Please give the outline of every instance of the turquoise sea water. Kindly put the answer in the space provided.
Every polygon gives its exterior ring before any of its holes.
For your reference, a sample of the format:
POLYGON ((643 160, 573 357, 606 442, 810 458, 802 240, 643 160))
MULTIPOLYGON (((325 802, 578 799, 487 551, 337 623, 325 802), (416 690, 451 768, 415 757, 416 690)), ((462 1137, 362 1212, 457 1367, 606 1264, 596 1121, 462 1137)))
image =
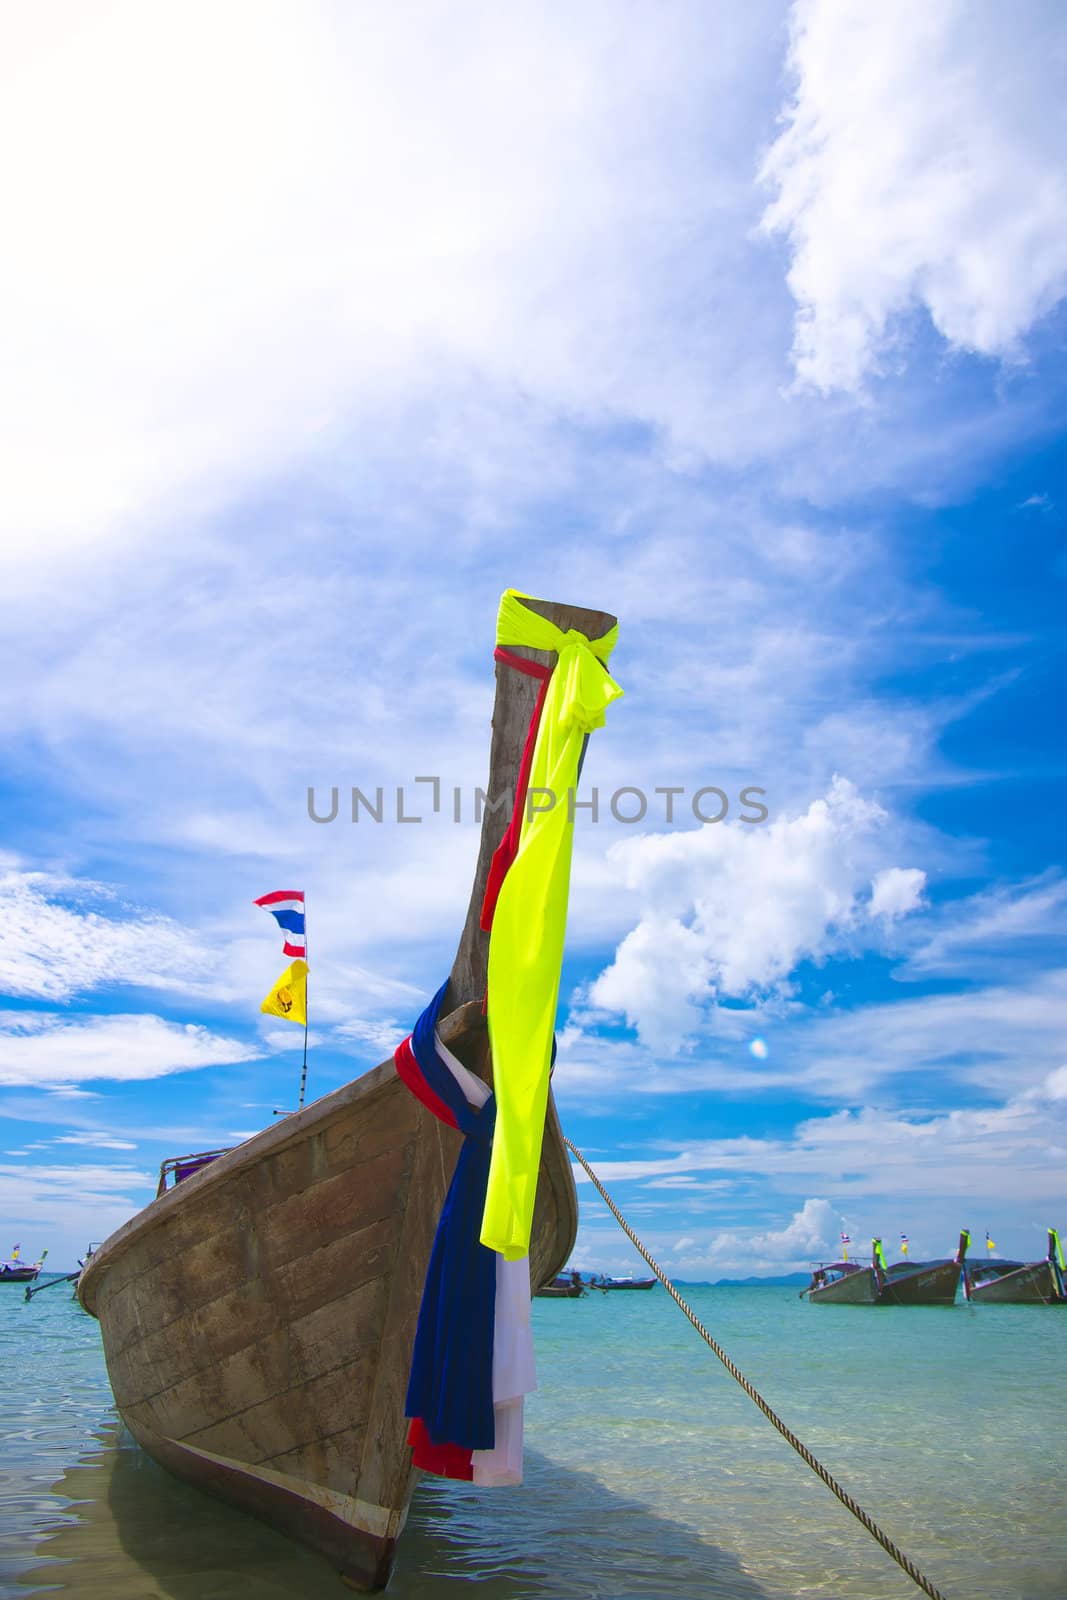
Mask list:
MULTIPOLYGON (((482 1600, 589 1597, 886 1600, 919 1592, 791 1451, 729 1377, 659 1287, 651 1292, 533 1302, 541 1388, 528 1407, 527 1481, 521 1489, 490 1491, 426 1482, 417 1494, 390 1594, 404 1600, 445 1600, 477 1581, 482 1600)), ((1061 1389, 1067 1310, 1021 1307, 915 1309, 809 1306, 791 1288, 687 1289, 695 1310, 768 1400, 951 1600, 1062 1600, 1067 1594, 1067 1443, 1061 1389)), ((26 1303, 19 1288, 0 1288, 0 1354, 6 1379, 0 1426, 0 1597, 56 1592, 83 1600, 332 1600, 351 1593, 321 1561, 264 1527, 173 1480, 138 1451, 115 1419, 96 1325, 59 1286, 26 1303)))

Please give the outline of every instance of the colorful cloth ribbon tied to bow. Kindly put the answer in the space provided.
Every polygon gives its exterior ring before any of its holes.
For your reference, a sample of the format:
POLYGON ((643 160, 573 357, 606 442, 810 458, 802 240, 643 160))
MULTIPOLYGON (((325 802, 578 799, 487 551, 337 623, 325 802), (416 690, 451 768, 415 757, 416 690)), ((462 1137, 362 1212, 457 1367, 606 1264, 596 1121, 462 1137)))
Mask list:
POLYGON ((517 852, 497 895, 490 934, 487 1009, 497 1108, 497 1117, 481 1241, 511 1260, 528 1252, 545 1114, 566 923, 574 826, 573 795, 587 735, 604 723, 605 709, 622 692, 605 665, 617 639, 617 626, 594 642, 575 630, 564 632, 523 605, 514 590, 501 598, 496 644, 557 652, 557 662, 542 700, 529 774, 529 789, 544 792, 546 808, 524 806, 517 852))
POLYGON ((398 1075, 431 1112, 465 1136, 435 1236, 420 1311, 406 1403, 414 1463, 426 1470, 483 1484, 518 1483, 522 1472, 523 1396, 536 1386, 530 1315, 529 1245, 548 1091, 568 898, 574 811, 571 803, 589 731, 603 724, 605 707, 622 692, 605 668, 618 628, 592 643, 575 629, 565 633, 525 607, 514 590, 502 598, 497 631, 497 659, 543 680, 522 758, 513 816, 491 866, 481 925, 490 929, 487 1013, 495 1095, 444 1046, 436 1028, 447 985, 443 986, 395 1054, 398 1075), (558 653, 554 671, 509 653, 508 645, 558 653), (527 790, 540 790, 546 803, 536 809, 526 805, 527 790))
POLYGON ((409 1436, 415 1465, 434 1473, 486 1485, 519 1483, 522 1475, 523 1396, 536 1386, 530 1315, 529 1259, 508 1262, 484 1246, 478 1238, 487 1180, 496 1108, 490 1090, 445 1047, 435 1029, 447 984, 440 989, 394 1057, 403 1082, 437 1118, 463 1132, 464 1140, 434 1238, 419 1314, 405 1412, 412 1420, 409 1436))

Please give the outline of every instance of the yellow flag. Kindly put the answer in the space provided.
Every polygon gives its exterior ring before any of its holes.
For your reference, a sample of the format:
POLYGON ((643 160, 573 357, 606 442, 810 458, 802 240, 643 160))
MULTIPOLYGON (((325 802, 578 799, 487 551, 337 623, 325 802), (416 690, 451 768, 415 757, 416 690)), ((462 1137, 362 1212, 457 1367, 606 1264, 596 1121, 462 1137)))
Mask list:
POLYGON ((513 1261, 527 1254, 539 1166, 566 920, 574 824, 571 799, 587 734, 604 725, 606 707, 623 692, 604 665, 617 639, 617 625, 602 638, 590 641, 576 629, 564 632, 523 605, 516 591, 506 591, 498 618, 497 644, 556 651, 557 663, 550 680, 534 748, 529 793, 549 798, 549 808, 528 808, 522 825, 518 854, 505 877, 495 909, 488 955, 488 1021, 497 1112, 480 1242, 513 1261))
POLYGON ((298 959, 294 961, 277 980, 260 1008, 261 1012, 290 1020, 302 1026, 306 1026, 306 994, 307 962, 298 959))

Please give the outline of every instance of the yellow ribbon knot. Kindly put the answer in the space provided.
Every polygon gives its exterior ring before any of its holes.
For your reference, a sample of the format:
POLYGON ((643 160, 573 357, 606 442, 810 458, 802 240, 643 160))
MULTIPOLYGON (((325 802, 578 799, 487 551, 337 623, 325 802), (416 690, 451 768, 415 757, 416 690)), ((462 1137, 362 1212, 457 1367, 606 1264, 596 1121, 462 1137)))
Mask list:
POLYGON ((558 661, 549 683, 532 759, 530 790, 550 793, 553 803, 524 817, 518 853, 504 880, 497 903, 490 937, 487 1006, 497 1114, 481 1241, 514 1260, 528 1253, 548 1089, 549 1071, 565 933, 573 834, 573 808, 570 804, 586 734, 604 725, 606 707, 624 692, 607 671, 606 662, 617 640, 617 626, 593 642, 576 628, 564 632, 523 605, 517 591, 509 590, 501 600, 496 643, 557 652, 558 661))

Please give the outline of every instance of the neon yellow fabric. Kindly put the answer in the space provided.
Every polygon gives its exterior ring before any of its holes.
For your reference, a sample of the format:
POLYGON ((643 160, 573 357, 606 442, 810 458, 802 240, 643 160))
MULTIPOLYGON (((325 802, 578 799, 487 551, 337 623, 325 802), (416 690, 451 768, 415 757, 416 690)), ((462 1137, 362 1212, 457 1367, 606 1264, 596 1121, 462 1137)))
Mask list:
POLYGON ((1053 1246, 1061 1271, 1065 1269, 1065 1265, 1064 1254, 1057 1229, 1049 1228, 1049 1232, 1053 1246))
MULTIPOLYGON (((518 852, 504 880, 495 909, 488 958, 488 1024, 493 1065, 496 1119, 481 1241, 512 1261, 528 1252, 548 1090, 550 1059, 565 933, 573 837, 573 814, 567 797, 577 784, 578 766, 587 733, 603 725, 606 707, 623 693, 604 665, 617 639, 617 626, 594 642, 575 630, 564 632, 523 605, 517 591, 508 590, 502 598, 497 626, 497 644, 557 652, 558 659, 548 687, 532 761, 529 789, 551 791, 552 807, 525 814, 518 852)), ((536 805, 548 807, 547 797, 539 796, 536 805)))
POLYGON ((295 1022, 302 1026, 306 1026, 306 997, 307 963, 300 958, 292 962, 275 983, 260 1008, 261 1012, 295 1022))
POLYGON ((883 1271, 888 1271, 888 1268, 881 1240, 876 1238, 873 1242, 875 1258, 883 1271))

